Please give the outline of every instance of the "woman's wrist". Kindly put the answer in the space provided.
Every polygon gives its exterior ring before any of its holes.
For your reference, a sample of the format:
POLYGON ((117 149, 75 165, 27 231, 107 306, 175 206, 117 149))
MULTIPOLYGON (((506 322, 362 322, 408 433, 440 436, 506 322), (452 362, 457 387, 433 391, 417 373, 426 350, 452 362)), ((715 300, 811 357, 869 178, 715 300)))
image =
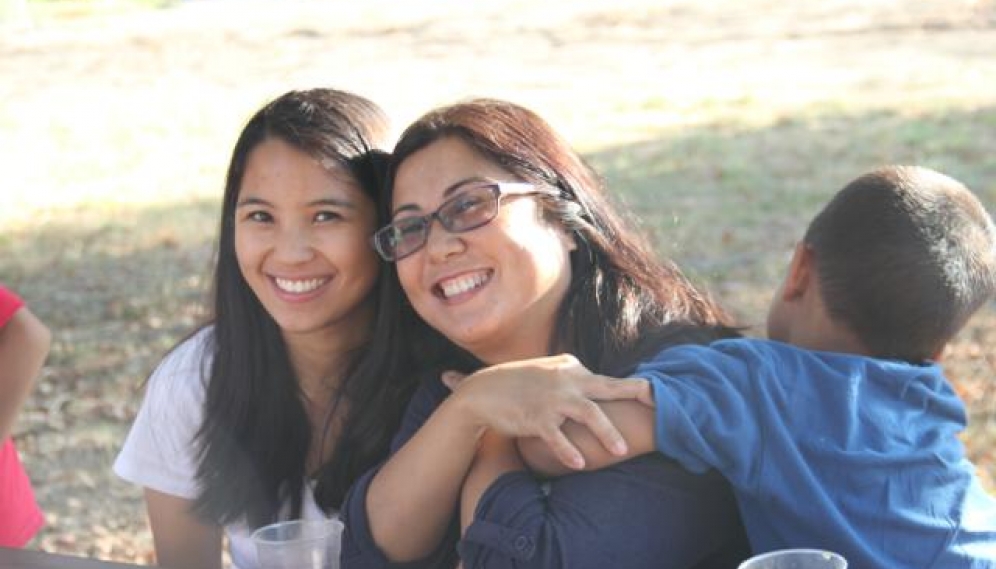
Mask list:
POLYGON ((441 414, 447 423, 459 432, 466 433, 471 433, 475 440, 479 442, 486 431, 489 425, 477 406, 478 400, 469 388, 462 388, 449 396, 440 406, 436 412, 441 414))

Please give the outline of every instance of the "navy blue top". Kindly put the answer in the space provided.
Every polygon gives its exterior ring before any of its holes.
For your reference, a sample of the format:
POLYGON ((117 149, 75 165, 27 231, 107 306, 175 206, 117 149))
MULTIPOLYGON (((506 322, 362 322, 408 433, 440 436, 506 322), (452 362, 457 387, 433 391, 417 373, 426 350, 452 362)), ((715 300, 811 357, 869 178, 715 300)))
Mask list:
MULTIPOLYGON (((661 455, 646 455, 600 471, 576 473, 543 483, 525 470, 504 474, 484 492, 464 539, 460 540, 457 511, 447 536, 427 559, 403 564, 391 564, 373 541, 364 504, 370 483, 378 468, 366 473, 352 488, 341 510, 345 524, 341 558, 343 569, 403 568, 450 568, 456 565, 458 551, 465 568, 541 568, 602 569, 611 568, 714 569, 731 568, 750 555, 734 500, 726 482, 716 472, 694 475, 661 455)), ((450 392, 437 378, 423 384, 412 400, 392 445, 392 454, 412 436, 450 392)))
POLYGON ((656 443, 660 451, 694 471, 719 470, 733 485, 753 549, 758 552, 790 547, 824 548, 844 554, 851 567, 862 569, 931 568, 996 568, 996 500, 984 491, 957 435, 966 425, 965 408, 936 364, 919 366, 846 354, 808 351, 777 342, 744 339, 719 341, 709 346, 682 346, 667 350, 637 368, 634 374, 651 380, 656 403, 656 443))

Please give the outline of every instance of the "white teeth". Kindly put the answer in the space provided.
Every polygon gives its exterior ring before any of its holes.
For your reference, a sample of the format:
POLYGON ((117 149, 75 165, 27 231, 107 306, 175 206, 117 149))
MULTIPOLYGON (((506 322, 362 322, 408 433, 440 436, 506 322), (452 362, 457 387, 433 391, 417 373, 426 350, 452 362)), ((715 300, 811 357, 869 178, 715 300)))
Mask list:
POLYGON ((484 272, 481 272, 470 275, 466 275, 442 282, 439 285, 445 298, 449 298, 466 292, 479 287, 485 283, 488 279, 488 274, 484 272))
POLYGON ((275 278, 276 285, 283 291, 295 294, 301 294, 313 291, 326 282, 328 280, 323 278, 318 278, 303 280, 295 280, 280 278, 275 278))

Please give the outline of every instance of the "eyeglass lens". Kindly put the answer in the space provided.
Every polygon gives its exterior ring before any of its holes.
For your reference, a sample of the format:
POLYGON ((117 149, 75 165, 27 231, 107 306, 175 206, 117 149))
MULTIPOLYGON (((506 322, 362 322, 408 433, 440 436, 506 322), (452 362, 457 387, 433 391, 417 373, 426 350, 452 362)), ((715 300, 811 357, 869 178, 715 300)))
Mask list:
POLYGON ((412 253, 422 247, 427 240, 432 219, 438 219, 441 225, 448 231, 454 233, 466 232, 485 225, 496 216, 499 204, 499 187, 495 185, 487 185, 470 188, 442 204, 436 212, 423 216, 404 218, 393 223, 377 233, 375 240, 378 250, 389 260, 396 260, 412 253))

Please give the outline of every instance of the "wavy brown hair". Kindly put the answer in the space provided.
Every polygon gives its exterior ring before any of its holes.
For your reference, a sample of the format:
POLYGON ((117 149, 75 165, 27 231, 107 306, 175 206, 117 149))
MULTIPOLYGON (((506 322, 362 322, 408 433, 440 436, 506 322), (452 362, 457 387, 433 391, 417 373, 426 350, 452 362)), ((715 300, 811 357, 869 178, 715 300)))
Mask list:
MULTIPOLYGON (((483 157, 524 181, 556 189, 559 195, 539 198, 546 218, 573 233, 578 247, 571 255, 572 281, 560 308, 549 349, 570 351, 594 372, 622 374, 638 361, 670 343, 699 342, 736 335, 728 315, 702 290, 694 286, 672 262, 657 258, 643 235, 628 223, 620 207, 609 199, 599 177, 552 127, 534 112, 513 103, 489 99, 478 99, 436 109, 418 119, 404 131, 393 151, 384 195, 379 202, 382 223, 389 222, 393 181, 398 168, 410 156, 438 140, 450 137, 461 140, 483 157)), ((394 267, 385 280, 382 301, 387 306, 406 306, 394 267)), ((399 333, 423 325, 409 308, 402 313, 403 323, 393 323, 399 333)), ((395 310, 387 309, 382 314, 388 325, 395 310)))

